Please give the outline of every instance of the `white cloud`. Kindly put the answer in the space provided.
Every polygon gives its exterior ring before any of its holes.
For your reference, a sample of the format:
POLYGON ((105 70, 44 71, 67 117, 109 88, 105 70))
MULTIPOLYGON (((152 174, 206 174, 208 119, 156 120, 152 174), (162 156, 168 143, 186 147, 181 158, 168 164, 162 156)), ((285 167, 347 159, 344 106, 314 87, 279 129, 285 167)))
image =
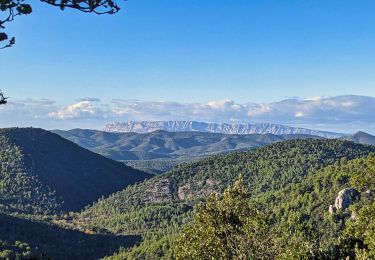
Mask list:
POLYGON ((92 103, 91 102, 93 101, 80 101, 80 102, 67 106, 63 107, 57 111, 55 112, 50 112, 48 116, 60 119, 68 119, 84 117, 89 117, 96 114, 96 112, 92 103))
POLYGON ((375 110, 375 97, 347 95, 349 96, 323 97, 317 97, 305 99, 292 98, 270 103, 237 103, 231 100, 213 101, 205 103, 187 103, 156 101, 145 101, 121 99, 115 99, 108 103, 92 97, 80 99, 75 103, 58 107, 54 101, 45 99, 37 100, 31 99, 12 102, 5 106, 0 107, 0 115, 4 125, 18 125, 26 122, 36 126, 46 127, 52 125, 57 128, 78 127, 85 127, 101 128, 107 123, 113 121, 142 120, 190 120, 214 122, 269 122, 301 126, 320 129, 339 131, 345 131, 366 130, 375 133, 375 118, 373 114, 375 110))

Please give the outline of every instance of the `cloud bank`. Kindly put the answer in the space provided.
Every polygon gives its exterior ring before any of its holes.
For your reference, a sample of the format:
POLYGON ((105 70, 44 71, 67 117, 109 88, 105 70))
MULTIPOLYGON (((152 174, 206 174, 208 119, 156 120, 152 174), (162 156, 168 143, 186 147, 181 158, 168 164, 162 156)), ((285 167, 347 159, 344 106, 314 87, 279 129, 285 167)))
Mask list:
POLYGON ((115 99, 106 103, 97 98, 87 97, 78 100, 71 104, 60 106, 53 101, 44 99, 38 100, 29 99, 10 103, 0 108, 0 114, 4 126, 21 126, 30 125, 48 128, 61 128, 86 127, 100 129, 107 123, 114 121, 167 120, 189 120, 213 122, 240 122, 245 123, 268 122, 306 127, 325 130, 348 132, 363 130, 375 133, 375 97, 348 95, 347 96, 325 97, 318 97, 306 99, 293 98, 269 103, 246 103, 240 104, 231 100, 213 101, 205 103, 187 103, 156 101, 145 101, 121 99, 115 99))

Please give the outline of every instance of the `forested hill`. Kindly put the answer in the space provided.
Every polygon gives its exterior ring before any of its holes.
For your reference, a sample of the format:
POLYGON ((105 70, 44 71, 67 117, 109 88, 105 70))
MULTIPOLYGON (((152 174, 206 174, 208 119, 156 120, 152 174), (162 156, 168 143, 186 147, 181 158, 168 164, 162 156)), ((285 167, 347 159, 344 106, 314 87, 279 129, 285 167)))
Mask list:
MULTIPOLYGON (((237 181, 227 189, 222 197, 212 196, 203 204, 193 216, 193 220, 173 239, 171 251, 177 259, 207 259, 213 256, 217 259, 375 259, 375 158, 373 154, 369 156, 349 161, 344 158, 320 170, 316 171, 301 182, 277 191, 262 194, 257 198, 251 200, 251 191, 246 188, 241 180, 237 181)), ((120 253, 114 258, 121 259, 136 251, 120 253)), ((138 254, 143 254, 147 252, 138 250, 138 254)))
POLYGON ((109 159, 89 151, 55 134, 41 129, 29 128, 0 129, 0 210, 7 213, 44 214, 51 214, 61 210, 66 211, 79 210, 102 196, 107 196, 112 193, 149 177, 149 174, 128 167, 121 163, 109 159))
POLYGON ((371 145, 375 145, 375 136, 369 134, 361 131, 359 131, 353 135, 342 137, 341 139, 355 142, 356 143, 367 144, 371 145))
POLYGON ((294 140, 271 144, 253 151, 227 154, 210 157, 194 163, 184 164, 167 173, 130 187, 107 198, 98 202, 84 211, 79 218, 84 219, 88 227, 97 230, 105 230, 115 233, 141 234, 145 235, 145 241, 141 246, 126 253, 126 257, 159 257, 164 255, 174 234, 179 232, 179 227, 190 220, 190 208, 200 199, 204 199, 214 191, 221 192, 238 178, 242 174, 246 185, 250 190, 253 199, 263 194, 272 193, 288 187, 293 187, 324 167, 336 163, 344 158, 351 159, 363 157, 375 152, 375 147, 357 144, 346 141, 321 139, 317 140, 309 140, 294 140))
POLYGON ((353 159, 358 157, 365 156, 375 151, 375 147, 366 145, 357 144, 347 141, 323 139, 309 139, 305 140, 292 140, 271 144, 255 150, 244 152, 233 153, 209 157, 193 163, 187 164, 182 164, 166 174, 145 183, 152 183, 158 181, 163 181, 169 184, 171 194, 173 198, 182 199, 195 199, 198 197, 203 196, 213 191, 221 192, 238 177, 239 173, 243 175, 245 181, 254 195, 271 190, 279 189, 297 182, 304 178, 308 173, 330 164, 342 158, 353 159))

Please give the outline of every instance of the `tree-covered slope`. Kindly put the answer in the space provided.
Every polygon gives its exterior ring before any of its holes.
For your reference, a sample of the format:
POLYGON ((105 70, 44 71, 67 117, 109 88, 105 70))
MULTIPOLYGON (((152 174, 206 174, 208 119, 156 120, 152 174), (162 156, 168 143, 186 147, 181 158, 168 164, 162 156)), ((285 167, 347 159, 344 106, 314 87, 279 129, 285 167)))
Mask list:
POLYGON ((374 259, 375 253, 375 154, 366 157, 352 160, 342 159, 331 165, 310 175, 300 183, 252 199, 248 196, 244 196, 246 188, 236 185, 228 189, 223 198, 212 198, 202 205, 193 217, 192 224, 188 225, 176 241, 174 252, 178 259, 205 259, 214 258, 218 259, 237 258, 248 256, 254 259, 374 259), (242 205, 238 209, 235 205, 242 205))
MULTIPOLYGON (((295 237, 294 246, 298 246, 296 241, 304 241, 306 251, 310 250, 321 257, 336 258, 344 258, 349 255, 353 256, 355 243, 360 243, 356 239, 365 239, 358 237, 355 239, 356 234, 352 233, 347 230, 350 226, 363 220, 358 217, 363 207, 366 207, 373 203, 375 198, 375 153, 369 156, 352 160, 342 159, 309 176, 301 183, 264 196, 257 201, 261 204, 266 205, 273 211, 272 217, 279 223, 283 225, 288 230, 295 230, 295 237), (343 193, 344 189, 354 190, 353 194, 344 196, 343 193), (328 210, 332 207, 333 211, 328 210)), ((375 239, 375 232, 371 237, 375 239)), ((375 216, 372 216, 372 221, 374 221, 375 216)), ((361 243, 357 246, 363 246, 361 243)))
POLYGON ((197 200, 206 198, 209 194, 215 191, 220 193, 237 179, 239 174, 243 174, 244 182, 250 190, 252 198, 256 198, 262 194, 271 193, 296 185, 320 169, 336 162, 343 158, 353 159, 365 156, 375 151, 375 147, 356 144, 352 142, 336 140, 292 140, 269 145, 253 151, 228 154, 210 157, 194 163, 182 165, 169 172, 128 188, 112 195, 108 199, 101 200, 83 212, 79 217, 91 228, 101 229, 116 233, 135 234, 145 234, 146 241, 139 247, 134 249, 129 254, 137 255, 158 254, 158 257, 163 257, 162 247, 168 247, 159 239, 171 240, 163 234, 173 234, 179 231, 179 226, 189 221, 191 213, 190 209, 194 206, 197 200))
POLYGON ((206 259, 210 258, 223 259, 249 256, 253 259, 326 259, 373 259, 375 255, 375 155, 371 153, 369 156, 351 160, 343 158, 330 165, 310 173, 301 182, 290 185, 284 188, 253 196, 250 189, 248 195, 244 197, 238 190, 230 188, 231 200, 214 196, 192 215, 181 215, 187 224, 185 229, 177 228, 160 238, 150 236, 139 246, 112 256, 108 259, 145 258, 164 258, 169 259, 177 256, 177 259, 206 259), (355 190, 355 197, 342 197, 345 190, 355 190), (340 206, 345 204, 345 208, 338 208, 333 212, 329 211, 330 205, 340 206))
POLYGON ((86 233, 75 230, 64 229, 53 224, 1 214, 0 215, 0 259, 94 259, 98 259, 106 255, 111 254, 121 247, 129 247, 140 241, 140 236, 117 236, 110 234, 95 234, 87 232, 86 233))
POLYGON ((106 196, 125 187, 150 177, 150 175, 128 167, 123 164, 106 158, 89 151, 57 135, 41 129, 27 128, 0 129, 0 210, 7 213, 44 214, 52 214, 61 210, 66 211, 79 210, 102 196, 106 196))
POLYGON ((197 158, 191 157, 193 158, 171 159, 164 159, 142 160, 131 160, 121 161, 124 163, 128 166, 154 175, 157 175, 165 173, 171 170, 176 166, 183 163, 187 163, 195 161, 202 159, 201 157, 195 157, 197 158))

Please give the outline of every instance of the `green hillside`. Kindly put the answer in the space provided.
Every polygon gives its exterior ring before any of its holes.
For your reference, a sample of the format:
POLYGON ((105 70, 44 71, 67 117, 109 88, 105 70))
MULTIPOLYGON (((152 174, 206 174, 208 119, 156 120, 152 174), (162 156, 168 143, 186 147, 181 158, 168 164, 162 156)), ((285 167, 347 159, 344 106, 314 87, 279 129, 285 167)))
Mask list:
POLYGON ((184 164, 167 173, 130 187, 107 198, 98 202, 86 210, 77 218, 84 222, 87 227, 96 230, 103 230, 119 234, 142 234, 145 240, 141 245, 126 253, 128 257, 168 257, 170 243, 179 231, 181 226, 190 221, 192 207, 201 199, 205 199, 212 191, 223 192, 226 187, 231 184, 242 174, 246 185, 250 190, 253 199, 291 187, 296 186, 310 176, 314 175, 318 170, 339 161, 343 158, 352 159, 365 156, 375 151, 375 147, 356 144, 352 142, 333 140, 293 140, 272 144, 253 151, 227 154, 210 157, 191 164, 184 164))
POLYGON ((0 211, 5 213, 40 214, 48 215, 62 211, 77 211, 101 197, 106 196, 125 187, 150 177, 150 175, 128 167, 123 164, 106 158, 89 151, 57 135, 41 129, 27 128, 0 129, 0 211))
POLYGON ((0 214, 0 259, 68 259, 97 259, 106 255, 111 254, 121 247, 127 247, 139 242, 140 236, 116 236, 109 234, 94 234, 81 232, 74 230, 64 229, 52 224, 28 219, 24 219, 0 214))
POLYGON ((342 140, 312 139, 283 141, 245 152, 237 152, 212 156, 192 163, 185 163, 164 174, 140 181, 150 176, 88 151, 52 133, 38 129, 3 129, 0 135, 1 146, 0 258, 28 258, 45 253, 55 259, 96 259, 107 255, 109 259, 203 259, 207 253, 222 258, 228 258, 228 254, 256 252, 255 258, 319 258, 343 258, 360 254, 369 257, 372 251, 373 232, 365 229, 373 223, 374 160, 375 147, 342 140), (345 188, 355 189, 356 195, 349 207, 328 212, 330 205, 336 205, 336 197, 345 188), (246 196, 232 187, 227 197, 211 196, 215 191, 221 194, 238 179, 241 174, 246 196), (113 187, 125 179, 124 190, 99 194, 92 192, 105 187, 113 187), (55 214, 66 210, 65 201, 83 203, 76 213, 55 214), (239 247, 235 253, 231 251, 233 241, 245 241, 246 252, 239 247), (264 250, 261 244, 270 245, 273 250, 264 250), (30 214, 44 216, 44 218, 30 218, 30 214), (202 239, 212 244, 198 244, 202 239), (67 192, 74 194, 74 198, 67 196, 67 192), (231 222, 237 225, 233 230, 231 222), (216 254, 225 251, 224 255, 216 254))
MULTIPOLYGON (((360 246, 364 245, 357 240, 365 239, 349 231, 350 225, 356 225, 356 218, 360 215, 363 208, 372 204, 375 200, 375 153, 368 157, 351 160, 343 159, 338 161, 332 165, 330 165, 310 176, 300 184, 283 189, 283 190, 262 196, 257 202, 270 208, 273 213, 270 217, 278 223, 288 230, 295 230, 301 228, 300 232, 294 232, 295 245, 288 245, 294 247, 298 246, 296 241, 304 241, 306 247, 304 254, 309 254, 305 251, 312 249, 316 255, 322 258, 345 258, 346 256, 354 254, 354 242, 360 246), (353 189, 358 193, 351 203, 347 208, 338 209, 333 213, 328 212, 330 205, 335 205, 336 199, 340 192, 347 188, 353 189)), ((375 215, 372 215, 372 222, 375 223, 375 215)), ((373 233, 371 238, 375 238, 375 233, 373 233)))
POLYGON ((342 159, 331 165, 310 175, 301 183, 249 200, 250 191, 237 182, 233 187, 227 189, 223 198, 212 197, 204 204, 200 206, 192 221, 177 238, 173 251, 178 259, 205 259, 213 256, 217 259, 239 258, 272 259, 373 259, 375 255, 375 154, 368 157, 349 161, 342 159), (329 211, 333 204, 339 208, 329 211))
POLYGON ((170 159, 164 159, 142 160, 132 160, 120 161, 131 167, 151 174, 156 175, 162 174, 167 172, 171 170, 178 165, 184 163, 188 163, 200 160, 201 159, 205 157, 197 157, 191 156, 190 158, 170 159))

